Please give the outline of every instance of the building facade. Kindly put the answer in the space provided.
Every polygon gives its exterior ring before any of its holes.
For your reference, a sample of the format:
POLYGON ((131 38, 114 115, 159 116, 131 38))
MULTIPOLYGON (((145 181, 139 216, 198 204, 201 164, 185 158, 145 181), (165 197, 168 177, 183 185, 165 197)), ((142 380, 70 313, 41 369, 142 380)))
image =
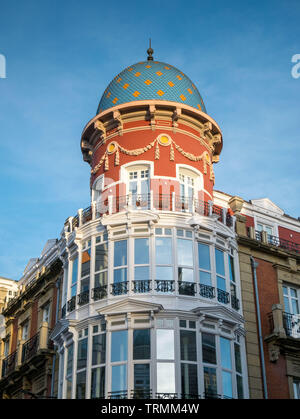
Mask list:
POLYGON ((31 259, 25 269, 23 276, 18 283, 18 290, 16 295, 3 306, 2 313, 5 325, 0 344, 0 365, 1 369, 0 382, 0 394, 2 398, 42 398, 55 397, 57 393, 57 372, 58 365, 52 341, 49 336, 57 321, 60 293, 60 281, 62 270, 62 264, 58 256, 57 239, 47 241, 40 258, 31 259))
POLYGON ((300 220, 289 216, 281 209, 267 198, 248 201, 215 191, 215 201, 225 206, 230 206, 236 216, 236 229, 238 241, 240 274, 246 333, 246 343, 248 364, 250 398, 291 399, 299 399, 300 367, 300 257, 300 220))
POLYGON ((240 283, 235 221, 232 211, 213 204, 214 164, 218 162, 222 146, 222 136, 219 126, 207 113, 202 99, 197 89, 187 76, 173 66, 153 60, 150 49, 148 59, 127 68, 115 77, 103 94, 96 115, 84 128, 81 145, 84 160, 89 163, 91 170, 91 205, 66 221, 59 245, 64 268, 62 296, 62 317, 51 334, 59 355, 59 398, 245 398, 249 397, 245 341, 245 333, 240 283))
POLYGON ((1 312, 5 320, 0 347, 0 393, 3 398, 123 399, 264 398, 300 398, 300 221, 286 214, 267 198, 247 201, 214 189, 215 177, 213 167, 219 160, 223 143, 220 127, 207 112, 201 96, 193 82, 183 73, 171 65, 153 60, 151 47, 146 60, 126 68, 111 81, 101 98, 96 115, 85 125, 81 140, 82 157, 90 166, 90 205, 65 221, 60 238, 48 241, 39 259, 30 259, 11 301, 6 300, 1 312))

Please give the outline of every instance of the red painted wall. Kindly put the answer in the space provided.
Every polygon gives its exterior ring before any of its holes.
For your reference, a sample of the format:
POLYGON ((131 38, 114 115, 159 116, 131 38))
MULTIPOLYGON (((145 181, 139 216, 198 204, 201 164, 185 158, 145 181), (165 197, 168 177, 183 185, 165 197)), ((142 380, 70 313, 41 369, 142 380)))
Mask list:
MULTIPOLYGON (((173 145, 174 153, 174 161, 170 161, 170 146, 163 146, 159 145, 159 159, 155 159, 155 146, 149 150, 137 156, 132 156, 119 152, 119 165, 115 166, 115 154, 108 155, 109 169, 105 171, 105 167, 104 162, 97 172, 91 176, 91 185, 98 176, 104 173, 106 178, 110 178, 112 183, 118 181, 120 177, 120 166, 132 162, 139 160, 154 162, 154 176, 161 176, 176 177, 176 164, 186 164, 198 170, 203 174, 204 182, 204 187, 212 196, 213 182, 210 178, 210 168, 207 164, 207 173, 204 175, 204 166, 203 161, 199 161, 195 162, 182 155, 173 145)), ((179 146, 186 152, 196 155, 200 155, 208 149, 198 141, 182 133, 165 131, 162 129, 155 129, 153 132, 148 129, 144 131, 139 130, 128 133, 125 133, 121 136, 116 136, 99 147, 93 154, 92 169, 98 164, 105 152, 108 144, 112 141, 116 141, 123 147, 129 150, 145 147, 156 139, 159 134, 168 134, 175 142, 179 146)), ((189 127, 185 126, 184 129, 194 134, 197 132, 189 127)), ((139 121, 138 126, 142 126, 144 121, 139 121)), ((132 128, 133 123, 129 124, 132 128)))
POLYGON ((296 243, 300 245, 300 233, 294 231, 280 226, 278 228, 279 237, 286 240, 296 243))

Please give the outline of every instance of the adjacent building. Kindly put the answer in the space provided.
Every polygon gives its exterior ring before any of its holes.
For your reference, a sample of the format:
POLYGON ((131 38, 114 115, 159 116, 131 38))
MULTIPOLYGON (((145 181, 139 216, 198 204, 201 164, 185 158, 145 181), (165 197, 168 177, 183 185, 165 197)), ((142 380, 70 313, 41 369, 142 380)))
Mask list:
POLYGON ((236 228, 238 244, 241 286, 242 291, 243 311, 245 322, 250 398, 271 398, 300 399, 300 310, 300 220, 289 216, 281 209, 267 198, 248 201, 215 191, 215 199, 218 203, 231 208, 236 216, 236 228))
POLYGON ((49 338, 50 333, 57 321, 60 294, 61 262, 58 256, 57 239, 47 242, 40 257, 29 261, 22 278, 18 282, 18 290, 16 295, 4 305, 2 312, 5 322, 5 326, 0 345, 0 362, 1 366, 0 385, 0 393, 3 398, 42 398, 55 397, 55 385, 57 387, 57 380, 55 373, 57 366, 55 353, 52 342, 49 338))

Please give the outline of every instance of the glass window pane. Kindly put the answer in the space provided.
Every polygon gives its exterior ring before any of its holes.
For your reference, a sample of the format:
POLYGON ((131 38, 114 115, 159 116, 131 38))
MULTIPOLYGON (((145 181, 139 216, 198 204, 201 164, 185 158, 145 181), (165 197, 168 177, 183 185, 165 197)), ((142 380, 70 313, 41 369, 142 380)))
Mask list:
POLYGON ((121 331, 116 331, 111 333, 111 362, 126 361, 127 359, 127 330, 123 330, 121 331))
POLYGON ((90 284, 89 278, 85 278, 85 279, 81 281, 80 286, 80 292, 84 292, 89 290, 89 282, 90 284))
POLYGON ((127 240, 123 240, 121 241, 116 241, 114 244, 114 266, 122 266, 127 265, 127 240))
POLYGON ((76 296, 77 291, 77 287, 76 284, 72 286, 71 291, 71 298, 75 296, 76 296))
POLYGON ((200 283, 202 284, 211 286, 211 274, 203 271, 200 271, 199 276, 200 274, 200 283))
POLYGON ((150 359, 150 329, 141 329, 137 330, 134 330, 133 335, 133 358, 134 360, 143 359, 150 359))
POLYGON ((72 266, 72 284, 76 283, 77 281, 78 265, 78 258, 74 259, 72 266))
POLYGON ((71 376, 73 371, 73 362, 74 348, 74 344, 72 343, 67 349, 67 363, 66 374, 67 376, 71 376))
POLYGON ((220 249, 215 249, 216 267, 216 272, 219 274, 224 276, 225 274, 224 257, 224 252, 219 250, 220 249))
POLYGON ((221 360, 221 364, 223 368, 227 368, 230 369, 232 368, 231 357, 231 341, 225 338, 221 337, 220 338, 220 342, 221 360))
POLYGON ((201 243, 198 243, 198 253, 199 263, 199 267, 203 269, 209 270, 211 269, 210 262, 210 253, 209 246, 201 243))
POLYGON ((292 306, 293 314, 299 314, 299 312, 298 301, 294 299, 292 299, 292 306))
POLYGON ((135 280, 149 280, 150 276, 149 275, 149 267, 147 266, 142 266, 140 267, 135 267, 135 271, 134 276, 135 274, 135 280))
POLYGON ((290 313, 289 301, 288 297, 285 296, 284 299, 284 304, 285 312, 290 313))
POLYGON ((87 275, 89 275, 90 271, 91 250, 92 249, 89 249, 83 252, 82 253, 82 258, 81 273, 81 277, 83 277, 87 275))
POLYGON ((238 375, 236 375, 237 385, 237 391, 238 399, 242 399, 244 398, 243 387, 243 383, 242 376, 238 375))
POLYGON ((192 331, 182 330, 180 332, 180 342, 181 356, 181 360, 190 361, 197 361, 196 342, 196 333, 192 331))
POLYGON ((144 195, 148 194, 149 192, 149 180, 141 180, 141 194, 144 195))
POLYGON ((215 335, 206 333, 202 333, 202 350, 203 362, 207 363, 216 364, 216 350, 215 335))
POLYGON ((197 365, 193 364, 189 364, 183 363, 181 365, 181 377, 182 393, 186 396, 191 395, 198 395, 198 386, 197 369, 197 365))
POLYGON ((108 245, 107 243, 103 243, 103 244, 96 246, 95 255, 95 272, 99 271, 100 270, 107 269, 108 265, 108 245))
POLYGON ((105 396, 105 367, 100 367, 92 369, 91 384, 91 398, 104 398, 105 396))
POLYGON ((134 390, 149 390, 150 388, 150 368, 149 364, 135 364, 134 367, 134 390))
POLYGON ((174 358, 174 330, 162 329, 158 329, 157 332, 157 359, 169 359, 173 360, 174 358))
POLYGON ((208 397, 212 396, 212 397, 217 395, 217 388, 216 369, 214 368, 204 367, 204 380, 205 396, 208 397))
POLYGON ((240 345, 239 345, 235 343, 234 345, 235 353, 235 367, 237 372, 242 373, 241 360, 241 358, 240 345))
POLYGON ((100 364, 105 363, 106 349, 106 335, 105 333, 93 336, 92 357, 92 365, 96 365, 100 364))
POLYGON ((193 241, 189 240, 181 239, 177 239, 177 245, 178 261, 178 265, 189 266, 193 266, 193 241))
POLYGON ((127 389, 127 370, 126 365, 122 365, 112 366, 112 374, 111 391, 113 392, 126 391, 127 389))
POLYGON ((156 245, 156 264, 160 264, 165 265, 172 264, 172 239, 168 237, 157 237, 155 241, 156 245))
POLYGON ((173 280, 173 268, 171 267, 165 267, 157 266, 156 269, 156 279, 159 280, 173 280))
POLYGON ((232 256, 230 255, 228 255, 229 270, 230 280, 230 281, 235 282, 234 265, 234 260, 232 256))
POLYGON ((222 371, 222 382, 223 392, 223 396, 227 397, 232 398, 232 375, 231 373, 226 371, 222 371))
POLYGON ((157 392, 160 393, 174 393, 175 391, 175 368, 174 363, 157 363, 157 392))
POLYGON ((178 281, 194 282, 194 278, 193 277, 194 273, 193 269, 185 268, 178 267, 178 281))
POLYGON ((217 288, 221 290, 226 291, 226 283, 225 278, 217 276, 217 288))
POLYGON ((86 383, 86 371, 82 371, 84 372, 77 373, 76 390, 76 399, 85 399, 86 383))
POLYGON ((127 268, 123 268, 119 269, 115 269, 114 272, 114 283, 120 282, 124 282, 127 281, 127 268))
POLYGON ((88 340, 89 339, 85 338, 79 341, 78 342, 77 364, 77 368, 78 370, 86 367, 87 359, 87 350, 88 340))
POLYGON ((290 291, 292 297, 297 298, 297 293, 295 289, 291 288, 290 291))
POLYGON ((105 271, 100 273, 99 273, 95 275, 95 288, 105 285, 107 285, 107 271, 105 271))
POLYGON ((134 239, 134 244, 135 258, 134 263, 137 264, 149 264, 149 239, 145 238, 134 239))

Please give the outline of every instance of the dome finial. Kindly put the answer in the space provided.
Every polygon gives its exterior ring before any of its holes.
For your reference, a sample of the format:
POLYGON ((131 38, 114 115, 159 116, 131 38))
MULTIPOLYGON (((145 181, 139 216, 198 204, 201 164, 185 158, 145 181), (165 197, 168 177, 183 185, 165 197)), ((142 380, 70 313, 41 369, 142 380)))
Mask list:
POLYGON ((151 47, 151 37, 149 40, 149 47, 147 51, 148 55, 147 59, 148 61, 152 61, 153 59, 153 57, 152 56, 154 51, 153 50, 151 47))

